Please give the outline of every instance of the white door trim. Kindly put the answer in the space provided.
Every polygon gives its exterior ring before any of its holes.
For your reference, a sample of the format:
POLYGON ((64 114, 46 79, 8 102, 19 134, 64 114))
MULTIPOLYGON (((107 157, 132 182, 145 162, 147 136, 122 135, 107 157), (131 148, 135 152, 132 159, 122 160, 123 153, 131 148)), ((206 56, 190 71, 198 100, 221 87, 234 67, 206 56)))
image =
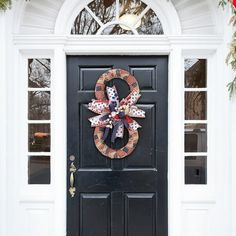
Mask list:
MULTIPOLYGON (((211 210, 215 205, 216 201, 215 197, 208 194, 211 188, 205 194, 204 190, 199 200, 194 197, 194 193, 199 193, 198 189, 192 188, 186 192, 183 183, 183 126, 181 121, 183 120, 183 55, 193 55, 206 58, 215 58, 222 54, 218 52, 222 45, 222 41, 219 37, 190 36, 154 37, 141 36, 133 37, 114 37, 94 36, 90 37, 60 36, 14 36, 15 53, 18 63, 14 77, 10 84, 10 88, 14 87, 15 94, 10 102, 12 104, 16 114, 21 110, 19 114, 15 116, 8 114, 8 121, 16 124, 23 123, 25 128, 27 128, 24 122, 27 113, 26 100, 26 86, 27 77, 26 58, 35 57, 50 57, 52 60, 52 98, 52 164, 51 168, 52 172, 52 184, 49 186, 28 186, 26 177, 27 169, 26 161, 22 162, 18 160, 25 160, 26 152, 19 146, 24 144, 27 140, 20 142, 16 139, 14 145, 19 147, 12 151, 13 161, 19 162, 20 171, 18 167, 13 168, 16 172, 11 180, 11 184, 16 188, 14 192, 8 191, 9 195, 16 193, 12 199, 15 203, 10 210, 15 212, 15 216, 7 219, 13 221, 17 225, 24 226, 23 231, 28 229, 24 217, 21 216, 31 209, 39 209, 47 213, 50 220, 50 229, 54 236, 66 236, 66 55, 115 55, 119 54, 126 55, 169 55, 169 123, 168 172, 169 236, 183 236, 182 227, 182 214, 185 209, 189 210, 193 208, 211 210), (24 176, 19 184, 19 176, 24 176), (187 198, 182 195, 187 192, 187 198)), ((19 135, 24 130, 16 128, 16 131, 13 126, 12 132, 19 135)), ((18 226, 14 229, 10 229, 9 235, 16 235, 18 226)), ((211 76, 220 77, 212 69, 211 76)), ((27 135, 26 131, 24 137, 27 135)), ((9 139, 8 142, 13 141, 9 139)))

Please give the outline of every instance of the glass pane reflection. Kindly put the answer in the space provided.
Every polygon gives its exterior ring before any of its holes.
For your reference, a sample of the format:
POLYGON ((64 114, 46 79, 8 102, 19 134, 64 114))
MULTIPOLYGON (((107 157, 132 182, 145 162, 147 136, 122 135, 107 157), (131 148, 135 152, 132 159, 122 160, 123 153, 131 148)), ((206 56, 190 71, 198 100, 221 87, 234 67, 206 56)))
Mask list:
POLYGON ((96 34, 100 27, 99 25, 86 9, 83 9, 80 13, 76 18, 73 25, 71 30, 71 34, 89 35, 91 35, 96 34))
MULTIPOLYGON (((102 22, 102 24, 106 24, 111 23, 105 29, 101 35, 113 35, 128 34, 132 34, 131 30, 124 29, 117 24, 116 17, 121 18, 125 17, 125 15, 136 15, 137 17, 141 15, 147 6, 145 3, 140 0, 118 0, 118 2, 115 0, 95 0, 88 4, 88 8, 93 12, 87 11, 85 7, 79 14, 76 18, 72 26, 71 30, 71 34, 88 35, 92 35, 97 34, 101 26, 99 24, 96 19, 102 22), (119 5, 119 9, 116 8, 116 1, 119 5), (97 17, 95 20, 93 14, 97 17)), ((159 19, 153 10, 149 9, 147 13, 141 18, 141 25, 137 28, 138 34, 163 34, 163 30, 162 25, 159 19)))
POLYGON ((185 159, 185 184, 207 184, 207 157, 205 156, 186 156, 185 159))
POLYGON ((29 156, 28 163, 28 184, 50 184, 50 156, 29 156))
POLYGON ((205 124, 185 124, 185 152, 207 152, 207 125, 205 124))
POLYGON ((140 27, 137 28, 138 33, 141 34, 155 35, 159 35, 164 34, 161 22, 160 21, 155 12, 151 9, 143 16, 140 27))
POLYGON ((207 118, 207 99, 206 92, 185 92, 185 120, 206 120, 207 118))
POLYGON ((50 92, 48 91, 44 92, 38 91, 31 91, 33 92, 28 92, 28 119, 31 120, 49 120, 50 118, 50 92))
POLYGON ((105 24, 108 22, 115 20, 116 12, 116 1, 114 0, 94 0, 96 1, 92 1, 88 6, 97 17, 105 24))
POLYGON ((207 84, 207 68, 206 59, 185 59, 185 65, 184 63, 185 71, 185 88, 206 88, 207 84))
POLYGON ((43 59, 36 58, 32 59, 28 59, 28 87, 31 88, 49 88, 50 86, 51 68, 51 64, 50 59, 43 59))
POLYGON ((120 4, 120 11, 119 15, 120 17, 124 15, 125 14, 131 14, 140 15, 144 9, 145 9, 147 5, 146 4, 139 0, 119 0, 120 4))
POLYGON ((29 124, 29 129, 28 127, 29 132, 28 136, 29 142, 28 140, 29 152, 49 152, 50 150, 50 124, 29 124))

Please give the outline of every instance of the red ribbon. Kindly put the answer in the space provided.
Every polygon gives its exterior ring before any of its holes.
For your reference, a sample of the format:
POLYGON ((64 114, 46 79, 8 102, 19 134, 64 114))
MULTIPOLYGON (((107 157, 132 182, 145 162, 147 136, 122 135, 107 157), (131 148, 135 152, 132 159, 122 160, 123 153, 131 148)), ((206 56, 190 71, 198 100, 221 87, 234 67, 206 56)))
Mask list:
MULTIPOLYGON (((128 122, 126 123, 132 123, 133 121, 133 119, 127 115, 126 114, 124 119, 128 122)), ((121 119, 119 116, 120 115, 115 115, 114 118, 115 121, 117 121, 121 119)))
POLYGON ((125 118, 125 120, 128 122, 126 123, 130 123, 129 124, 133 122, 133 119, 126 115, 125 118))
POLYGON ((236 8, 236 0, 233 0, 232 5, 233 3, 234 8, 236 8))

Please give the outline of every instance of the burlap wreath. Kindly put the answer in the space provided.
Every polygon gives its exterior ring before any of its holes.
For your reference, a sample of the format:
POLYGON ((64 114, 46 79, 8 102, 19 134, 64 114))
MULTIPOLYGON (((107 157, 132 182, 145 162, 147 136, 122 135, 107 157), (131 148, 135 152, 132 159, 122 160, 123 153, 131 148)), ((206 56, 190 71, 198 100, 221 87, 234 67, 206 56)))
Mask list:
MULTIPOLYGON (((89 109, 99 114, 98 109, 103 109, 104 110, 107 105, 108 100, 107 99, 108 94, 106 94, 106 82, 116 78, 119 78, 125 81, 129 85, 130 91, 130 96, 127 104, 128 108, 133 109, 132 114, 135 114, 131 117, 135 117, 144 118, 145 116, 145 112, 133 105, 141 95, 138 93, 140 92, 138 83, 134 76, 133 76, 128 72, 124 70, 120 69, 112 69, 107 72, 101 75, 98 80, 95 87, 95 96, 97 100, 93 100, 93 102, 89 104, 89 109), (135 102, 131 104, 132 100, 135 102), (92 107, 96 105, 96 108, 92 107), (142 114, 139 117, 138 114, 142 114), (99 102, 99 108, 97 104, 98 104, 99 102)), ((96 119, 102 120, 101 123, 104 122, 104 119, 101 119, 101 114, 100 117, 94 117, 89 119, 91 123, 98 122, 91 126, 95 127, 94 134, 94 140, 96 147, 103 155, 108 157, 112 159, 116 158, 119 159, 123 158, 131 154, 134 150, 138 142, 139 136, 137 128, 141 127, 138 123, 129 117, 126 118, 132 120, 131 124, 128 129, 129 137, 127 144, 123 147, 119 149, 112 149, 105 143, 104 138, 105 126, 99 123, 96 119), (132 129, 133 126, 136 129, 132 129)), ((124 99, 125 102, 124 98, 121 102, 121 104, 124 99)))

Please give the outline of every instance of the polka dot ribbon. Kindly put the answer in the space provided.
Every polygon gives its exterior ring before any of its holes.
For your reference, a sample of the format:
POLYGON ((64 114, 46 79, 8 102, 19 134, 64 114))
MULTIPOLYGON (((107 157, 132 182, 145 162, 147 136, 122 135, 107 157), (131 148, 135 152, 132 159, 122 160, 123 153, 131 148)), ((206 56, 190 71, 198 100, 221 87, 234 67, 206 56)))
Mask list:
POLYGON ((124 132, 124 127, 130 130, 135 131, 141 127, 135 120, 130 117, 139 118, 145 118, 145 111, 141 110, 135 105, 137 101, 141 95, 135 90, 131 91, 131 93, 125 98, 119 101, 119 97, 115 86, 111 87, 106 86, 106 91, 108 100, 94 100, 88 105, 88 109, 100 115, 98 115, 88 119, 91 123, 91 127, 98 127, 105 128, 105 131, 103 135, 103 140, 106 140, 111 130, 112 132, 111 136, 111 140, 114 144, 116 138, 123 138, 124 132))

